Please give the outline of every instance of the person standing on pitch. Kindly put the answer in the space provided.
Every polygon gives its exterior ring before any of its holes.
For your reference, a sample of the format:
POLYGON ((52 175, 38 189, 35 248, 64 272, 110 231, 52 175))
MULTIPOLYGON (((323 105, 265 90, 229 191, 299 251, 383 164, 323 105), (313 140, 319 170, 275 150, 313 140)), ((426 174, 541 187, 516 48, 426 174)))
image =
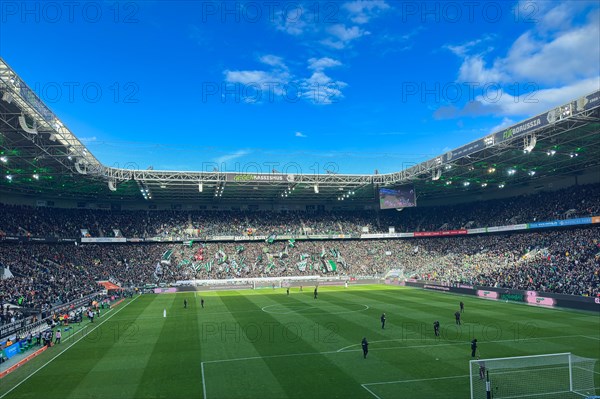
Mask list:
POLYGON ((201 307, 204 308, 204 300, 205 299, 201 298, 201 307))
POLYGON ((440 336, 440 332, 439 331, 440 325, 439 321, 436 320, 433 324, 434 328, 434 333, 436 337, 438 337, 440 336))
POLYGON ((460 307, 460 312, 463 313, 464 311, 464 304, 462 301, 459 303, 460 307))
POLYGON ((364 359, 366 359, 368 352, 368 343, 366 337, 364 337, 361 343, 362 346, 364 359))
POLYGON ((457 325, 461 325, 461 315, 459 311, 457 311, 456 313, 455 311, 455 315, 456 323, 457 325))
POLYGON ((184 308, 187 308, 187 299, 184 299, 184 308))
POLYGON ((318 294, 317 287, 315 287, 314 292, 314 299, 317 299, 318 294))
POLYGON ((384 329, 386 320, 386 316, 384 312, 381 316, 380 320, 381 320, 382 329, 384 329))
POLYGON ((485 370, 486 372, 485 362, 482 360, 480 360, 480 356, 477 356, 477 358, 479 366, 479 372, 480 380, 484 380, 485 378, 485 370))
POLYGON ((471 342, 471 356, 474 358, 476 356, 477 346, 477 339, 473 339, 471 342))
POLYGON ((288 297, 289 295, 290 290, 288 286, 286 290, 288 297))

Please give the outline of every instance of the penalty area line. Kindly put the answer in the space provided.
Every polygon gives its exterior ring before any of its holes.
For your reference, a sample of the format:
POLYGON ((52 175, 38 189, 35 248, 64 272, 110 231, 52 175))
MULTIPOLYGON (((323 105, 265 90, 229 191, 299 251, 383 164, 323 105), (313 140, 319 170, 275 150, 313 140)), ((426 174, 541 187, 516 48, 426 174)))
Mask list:
POLYGON ((371 395, 378 399, 381 399, 381 397, 380 397, 376 394, 370 389, 366 386, 368 384, 361 384, 361 387, 368 391, 371 395))
POLYGON ((80 341, 86 337, 92 332, 103 324, 115 315, 139 298, 139 295, 131 301, 106 318, 100 323, 81 337, 75 341, 66 348, 36 370, 31 373, 16 385, 9 390, 7 392, 0 396, 0 399, 4 398, 6 396, 34 375, 67 351, 76 344, 80 341))
MULTIPOLYGON (((378 348, 371 348, 371 350, 384 350, 405 349, 429 347, 433 348, 447 346, 464 345, 469 343, 465 341, 452 341, 449 343, 435 343, 424 345, 402 346, 397 346, 378 348)), ((530 338, 485 341, 485 343, 519 342, 524 341, 548 339, 571 338, 581 336, 579 335, 568 335, 564 336, 535 337, 530 338)), ((388 342, 403 342, 411 340, 422 340, 421 338, 413 339, 405 339, 400 338, 396 339, 373 341, 369 343, 388 342)), ((353 352, 359 350, 347 350, 350 348, 359 346, 362 344, 353 344, 337 350, 336 352, 353 352)))
POLYGON ((468 375, 459 375, 457 376, 437 377, 433 378, 421 379, 403 380, 391 381, 382 382, 368 383, 361 384, 361 387, 368 391, 373 396, 378 399, 383 399, 376 394, 373 390, 369 388, 369 386, 376 385, 396 384, 405 383, 409 383, 429 381, 440 380, 450 379, 465 378, 470 376, 468 375))
POLYGON ((460 378, 465 378, 471 376, 469 375, 456 375, 458 376, 452 376, 440 377, 421 379, 403 380, 389 381, 383 382, 367 383, 361 385, 363 386, 380 385, 391 384, 408 383, 428 381, 440 380, 460 378))

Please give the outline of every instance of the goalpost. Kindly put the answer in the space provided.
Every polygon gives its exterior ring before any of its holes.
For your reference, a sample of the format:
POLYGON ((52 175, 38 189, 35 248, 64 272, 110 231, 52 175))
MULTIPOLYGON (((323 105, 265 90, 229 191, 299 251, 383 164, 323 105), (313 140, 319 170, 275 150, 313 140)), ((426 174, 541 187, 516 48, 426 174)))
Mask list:
POLYGON ((470 360, 470 377, 471 399, 548 398, 576 398, 592 396, 596 394, 594 382, 594 371, 596 360, 577 356, 570 353, 560 353, 529 356, 474 360, 470 360))

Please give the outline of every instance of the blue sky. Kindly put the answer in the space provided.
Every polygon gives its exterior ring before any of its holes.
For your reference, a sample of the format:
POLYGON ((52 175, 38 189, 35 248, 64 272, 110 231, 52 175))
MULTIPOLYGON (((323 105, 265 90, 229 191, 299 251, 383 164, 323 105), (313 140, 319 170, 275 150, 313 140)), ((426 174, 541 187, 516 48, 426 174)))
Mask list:
POLYGON ((0 55, 105 165, 182 170, 272 171, 295 173, 322 173, 326 170, 344 173, 394 172, 600 88, 600 16, 597 2, 486 2, 460 3, 382 0, 337 2, 219 2, 165 1, 1 2, 0 7, 0 55))

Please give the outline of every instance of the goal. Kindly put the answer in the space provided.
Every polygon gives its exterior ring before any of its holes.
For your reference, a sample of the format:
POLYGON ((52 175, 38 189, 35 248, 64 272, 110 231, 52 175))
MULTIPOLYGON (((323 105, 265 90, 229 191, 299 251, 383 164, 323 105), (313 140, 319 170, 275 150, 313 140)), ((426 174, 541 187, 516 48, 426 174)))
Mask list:
POLYGON ((594 371, 596 360, 577 356, 570 353, 560 353, 529 356, 470 360, 470 377, 471 399, 541 398, 548 399, 555 398, 559 399, 589 397, 596 394, 594 382, 594 371))

